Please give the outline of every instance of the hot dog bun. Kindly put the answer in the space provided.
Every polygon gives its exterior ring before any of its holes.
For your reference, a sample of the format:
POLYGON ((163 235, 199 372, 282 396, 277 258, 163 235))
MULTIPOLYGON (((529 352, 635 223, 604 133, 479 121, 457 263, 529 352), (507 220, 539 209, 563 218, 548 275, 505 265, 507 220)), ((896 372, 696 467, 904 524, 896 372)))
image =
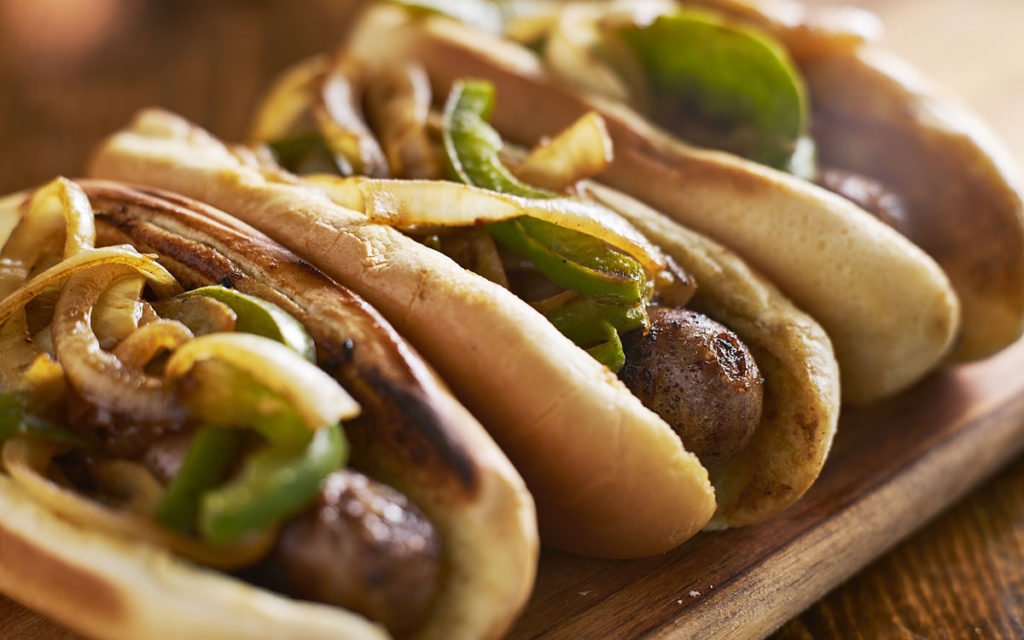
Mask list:
POLYGON ((636 197, 674 219, 733 248, 823 326, 831 337, 842 373, 844 401, 867 402, 902 390, 939 364, 951 349, 959 327, 959 303, 944 272, 922 250, 848 201, 793 176, 727 154, 693 148, 672 137, 623 104, 563 86, 547 73, 537 58, 522 47, 497 39, 446 19, 433 18, 403 22, 400 10, 383 6, 367 13, 361 26, 356 28, 348 49, 372 65, 371 43, 389 34, 388 57, 415 59, 424 65, 442 95, 458 77, 482 77, 494 83, 499 97, 491 120, 496 129, 511 141, 532 146, 543 136, 561 130, 590 109, 603 115, 615 148, 615 159, 599 180, 636 197))
MULTIPOLYGON (((455 400, 433 372, 371 306, 259 232, 218 211, 182 197, 110 182, 81 180, 96 215, 100 237, 154 254, 187 287, 220 282, 275 303, 305 325, 317 344, 322 366, 352 390, 364 408, 364 417, 346 424, 354 466, 402 491, 425 512, 443 539, 444 580, 426 622, 412 637, 429 638, 500 637, 523 606, 532 586, 537 552, 537 535, 533 503, 521 479, 473 417, 455 400), (342 357, 342 344, 350 344, 349 357, 342 357)), ((107 535, 65 521, 37 503, 6 477, 0 477, 0 500, 6 513, 0 536, 0 590, 86 634, 102 638, 133 637, 387 637, 384 628, 341 608, 297 601, 262 590, 221 573, 196 567, 148 543, 107 535)), ((29 196, 5 200, 6 211, 17 219, 18 201, 29 196)))
MULTIPOLYGON (((707 472, 661 419, 647 409, 610 372, 556 331, 545 318, 503 288, 462 269, 449 259, 389 228, 370 223, 359 214, 339 207, 311 188, 295 185, 293 176, 258 170, 204 132, 165 112, 150 111, 140 114, 130 128, 107 141, 95 158, 92 173, 184 190, 262 228, 368 298, 425 354, 466 404, 489 429, 526 478, 538 504, 543 539, 554 546, 581 553, 611 557, 632 557, 664 552, 696 532, 710 520, 715 504, 707 472)), ((726 475, 718 489, 728 496, 715 523, 740 523, 778 511, 800 495, 820 468, 837 419, 836 370, 827 337, 814 323, 791 308, 777 310, 780 321, 800 328, 780 340, 803 345, 773 355, 794 361, 789 371, 803 370, 809 384, 801 400, 810 410, 802 427, 814 445, 806 448, 789 490, 770 497, 762 482, 785 465, 759 476, 755 470, 726 475)), ((774 309, 781 296, 743 268, 723 248, 707 244, 708 269, 746 274, 731 294, 774 309)), ((794 402, 787 394, 805 382, 792 379, 770 388, 780 406, 794 402)), ((783 431, 795 438, 790 426, 766 428, 768 433, 783 431)), ((765 447, 765 456, 775 456, 774 445, 765 447)), ((778 453, 788 460, 790 448, 778 453)))
POLYGON ((805 77, 813 110, 812 131, 823 164, 874 177, 899 194, 907 204, 908 225, 900 230, 932 256, 948 275, 962 304, 963 326, 952 356, 956 361, 983 358, 1016 341, 1024 327, 1024 210, 1020 169, 991 131, 957 100, 905 62, 873 45, 879 27, 868 12, 842 7, 809 7, 787 0, 699 0, 701 4, 738 20, 767 30, 783 42, 805 77))

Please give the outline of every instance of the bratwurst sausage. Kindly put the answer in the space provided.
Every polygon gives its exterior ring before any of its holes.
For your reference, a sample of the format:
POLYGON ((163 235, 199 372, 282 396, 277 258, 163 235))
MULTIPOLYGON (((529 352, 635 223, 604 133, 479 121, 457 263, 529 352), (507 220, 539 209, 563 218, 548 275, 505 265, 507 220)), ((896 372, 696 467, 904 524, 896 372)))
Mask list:
POLYGON ((732 456, 748 442, 761 418, 763 379, 750 351, 733 332, 706 316, 684 309, 652 305, 649 309, 650 332, 634 331, 623 339, 626 363, 619 375, 632 392, 661 417, 680 435, 687 449, 695 453, 705 465, 719 462, 732 456))

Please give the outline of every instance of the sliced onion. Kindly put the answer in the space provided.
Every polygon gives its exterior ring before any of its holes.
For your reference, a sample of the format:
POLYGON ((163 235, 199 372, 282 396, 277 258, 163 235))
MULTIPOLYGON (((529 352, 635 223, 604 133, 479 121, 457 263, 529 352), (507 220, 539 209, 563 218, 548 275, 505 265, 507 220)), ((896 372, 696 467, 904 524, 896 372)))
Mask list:
POLYGON ((365 99, 367 118, 378 136, 393 176, 434 179, 442 177, 444 170, 439 146, 432 141, 428 133, 427 125, 431 102, 431 90, 429 78, 422 66, 409 64, 386 66, 370 80, 367 86, 365 99))
POLYGON ((44 354, 55 357, 55 350, 52 339, 51 325, 48 325, 32 336, 32 343, 44 354))
POLYGON ((130 267, 146 277, 151 287, 161 296, 173 295, 181 291, 181 287, 170 273, 154 260, 140 253, 131 246, 111 246, 82 252, 61 262, 37 275, 19 289, 8 295, 0 303, 0 323, 4 323, 16 310, 21 309, 32 299, 58 282, 85 270, 105 265, 118 264, 130 267))
POLYGON ((70 257, 95 246, 95 229, 92 208, 83 190, 76 184, 64 178, 58 178, 36 191, 29 202, 27 213, 16 226, 0 254, 0 298, 7 296, 24 282, 50 239, 61 235, 65 236, 63 257, 70 257))
POLYGON ((277 533, 273 528, 242 539, 227 546, 213 546, 171 531, 142 516, 106 507, 52 481, 45 475, 52 459, 53 451, 47 444, 20 437, 9 439, 3 446, 2 457, 7 471, 15 482, 38 502, 63 517, 90 529, 127 537, 138 538, 203 565, 225 570, 237 569, 254 564, 266 555, 274 543, 277 533))
POLYGON ((172 320, 161 319, 147 324, 130 334, 114 348, 113 353, 124 365, 141 371, 160 351, 173 351, 193 338, 192 332, 182 323, 172 320))
POLYGON ((22 217, 22 206, 27 206, 26 203, 29 195, 25 192, 17 192, 0 197, 0 244, 5 244, 22 217))
MULTIPOLYGON (((226 304, 209 296, 197 295, 191 295, 184 297, 177 296, 156 301, 151 306, 147 305, 152 313, 158 313, 160 317, 177 321, 185 325, 195 336, 221 332, 230 332, 234 330, 237 320, 237 314, 226 304)), ((159 318, 150 318, 149 322, 155 321, 159 318)))
POLYGON ((143 277, 131 275, 114 283, 100 295, 93 311, 92 320, 92 327, 102 347, 108 350, 121 341, 136 330, 142 314, 142 303, 140 299, 145 282, 143 277))
POLYGON ((617 214, 598 204, 569 198, 529 199, 447 181, 399 180, 374 179, 358 177, 343 178, 321 174, 306 177, 311 182, 322 188, 338 204, 364 213, 374 221, 397 227, 424 225, 451 226, 465 226, 489 223, 526 215, 593 236, 637 259, 649 273, 656 274, 664 268, 665 259, 660 249, 650 243, 638 230, 617 214))
POLYGON ((613 161, 613 146, 603 118, 596 112, 591 111, 581 117, 551 140, 534 148, 523 162, 513 168, 513 173, 519 178, 532 185, 555 191, 563 191, 579 181, 593 176, 604 170, 613 161))
POLYGON ((304 61, 288 69, 275 83, 258 107, 250 137, 255 142, 273 141, 290 135, 296 126, 309 111, 317 84, 328 68, 328 56, 318 56, 304 61))
POLYGON ((0 327, 0 388, 7 389, 17 389, 22 387, 22 380, 25 371, 42 352, 30 339, 23 309, 16 309, 0 327))
POLYGON ((183 345, 175 351, 165 366, 165 374, 169 380, 181 377, 199 360, 214 358, 246 373, 273 392, 281 396, 302 418, 305 424, 314 429, 332 425, 359 415, 359 404, 329 375, 306 360, 294 350, 276 341, 252 334, 240 333, 221 333, 199 337, 183 345))
POLYGON ((315 121, 328 146, 335 155, 348 161, 354 173, 371 176, 382 177, 388 175, 388 165, 380 145, 364 121, 360 107, 361 91, 356 84, 357 71, 354 63, 342 57, 326 74, 319 90, 315 94, 312 108, 315 121))
POLYGON ((57 403, 66 392, 66 381, 62 367, 50 354, 42 353, 26 368, 21 380, 21 384, 19 388, 28 392, 30 396, 44 400, 49 404, 57 403))
POLYGON ((618 34, 620 28, 626 26, 646 26, 660 15, 678 12, 678 4, 673 0, 614 0, 599 4, 579 2, 569 4, 561 14, 551 33, 544 53, 547 66, 562 82, 619 101, 626 102, 643 111, 647 110, 651 93, 646 71, 630 47, 618 34))
POLYGON ((619 101, 628 102, 633 98, 633 91, 613 69, 594 54, 594 50, 603 37, 597 24, 604 7, 579 2, 566 5, 548 37, 544 51, 545 61, 550 71, 563 83, 619 101))
POLYGON ((59 296, 52 327, 53 339, 58 358, 64 368, 70 385, 87 401, 95 406, 129 416, 142 423, 172 423, 181 416, 182 410, 176 401, 172 387, 161 378, 150 376, 124 364, 114 355, 102 349, 91 327, 91 311, 98 297, 112 283, 130 273, 129 267, 121 264, 103 264, 73 275, 59 296))
POLYGON ((90 474, 99 489, 104 493, 119 499, 118 508, 144 516, 151 516, 165 493, 164 487, 146 467, 136 462, 122 459, 103 459, 91 465, 90 474))

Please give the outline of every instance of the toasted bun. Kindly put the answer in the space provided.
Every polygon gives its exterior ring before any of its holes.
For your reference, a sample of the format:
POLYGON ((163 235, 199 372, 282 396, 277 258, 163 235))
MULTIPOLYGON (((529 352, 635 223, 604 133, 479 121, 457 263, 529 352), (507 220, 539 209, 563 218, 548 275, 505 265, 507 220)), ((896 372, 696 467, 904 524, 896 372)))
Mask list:
POLYGON ((909 221, 903 232, 932 256, 947 273, 962 304, 963 328, 952 357, 964 361, 988 356, 1015 341, 1024 329, 1024 208, 1019 168, 992 132, 956 100, 903 61, 871 45, 871 13, 839 7, 809 7, 787 0, 698 0, 732 18, 770 31, 783 42, 804 74, 811 96, 813 134, 822 163, 876 178, 905 199, 909 221))
POLYGON ((139 115, 129 130, 114 136, 100 149, 91 169, 95 175, 125 179, 178 191, 215 205, 261 229, 362 295, 381 312, 435 365, 463 402, 489 429, 526 479, 537 503, 543 539, 551 545, 581 553, 611 557, 634 557, 661 553, 688 538, 708 522, 716 504, 706 471, 663 421, 644 407, 613 374, 557 332, 544 317, 503 288, 466 271, 446 257, 385 226, 369 223, 362 215, 331 203, 324 194, 246 165, 209 134, 166 112, 148 111, 139 115))
MULTIPOLYGON (((306 253, 317 264, 334 263, 336 270, 356 262, 339 249, 342 238, 357 232, 374 246, 372 266, 354 274, 366 286, 382 290, 366 292, 380 308, 398 310, 405 320, 395 320, 414 343, 419 341, 466 402, 493 429, 505 429, 496 436, 522 470, 541 507, 542 530, 548 542, 580 552, 612 557, 654 552, 647 530, 659 515, 657 501, 677 487, 665 487, 666 454, 680 455, 680 442, 663 423, 640 405, 607 370, 555 332, 547 321, 502 288, 453 266, 448 259, 383 227, 364 223, 357 231, 316 194, 272 183, 237 166, 228 173, 222 160, 216 172, 169 161, 168 139, 197 145, 199 134, 163 113, 147 113, 138 119, 133 130, 150 134, 119 134, 101 152, 95 164, 99 172, 135 172, 150 181, 198 184, 197 175, 209 176, 198 188, 206 199, 226 188, 218 183, 243 181, 250 192, 251 209, 237 213, 274 226, 295 244, 332 246, 331 251, 306 253), (417 297, 410 305, 405 293, 391 300, 410 272, 415 276, 410 292, 417 297), (625 513, 627 524, 619 525, 609 519, 609 510, 625 513), (385 241, 397 244, 401 252, 386 251, 385 241), (283 189, 291 190, 288 202, 279 203, 283 189)), ((721 502, 712 526, 732 526, 760 521, 794 502, 816 478, 827 453, 838 416, 838 372, 825 332, 725 249, 683 229, 635 201, 596 186, 595 192, 632 218, 655 220, 643 227, 701 279, 701 307, 738 330, 752 348, 767 377, 764 418, 751 445, 738 458, 711 470, 721 502)), ((687 466, 703 480, 703 471, 689 454, 682 454, 687 466)), ((209 155, 199 148, 190 157, 209 155)), ((229 191, 220 198, 239 200, 229 191)), ((170 157, 186 158, 180 149, 170 157)))
MULTIPOLYGON (((172 194, 148 192, 116 183, 80 180, 96 212, 99 237, 109 242, 126 242, 153 254, 188 287, 220 282, 274 302, 305 324, 316 342, 322 366, 345 383, 366 410, 363 417, 346 425, 353 465, 402 491, 426 513, 443 540, 444 580, 427 621, 414 638, 497 637, 503 634, 525 602, 533 582, 537 550, 536 527, 532 501, 520 477, 471 415, 454 400, 436 376, 369 305, 268 238, 217 210, 172 194), (351 346, 349 358, 339 352, 346 340, 351 346)), ((41 593, 51 594, 59 583, 98 583, 95 593, 111 593, 111 607, 93 607, 86 597, 72 593, 40 603, 40 596, 19 587, 32 563, 10 563, 0 557, 0 589, 75 628, 100 637, 360 637, 386 634, 377 626, 338 608, 298 602, 270 594, 214 572, 201 570, 139 542, 109 538, 66 523, 37 506, 31 521, 53 529, 56 545, 31 537, 36 555, 62 557, 66 547, 102 545, 104 554, 125 554, 117 563, 85 553, 71 553, 78 563, 35 577, 41 593), (174 602, 163 612, 160 602, 174 602)))
POLYGON ((635 199, 596 183, 585 188, 599 201, 621 214, 694 276, 699 286, 690 306, 729 326, 751 350, 765 380, 762 417, 751 442, 738 455, 709 469, 719 506, 710 526, 716 528, 754 524, 774 515, 797 500, 817 479, 829 451, 838 420, 840 401, 839 371, 828 336, 816 322, 793 306, 776 288, 754 272, 734 254, 718 244, 687 229, 635 199))
POLYGON ((731 247, 824 327, 833 343, 842 374, 844 400, 865 403, 907 387, 937 365, 949 351, 959 325, 959 304, 944 273, 922 250, 845 199, 792 176, 722 153, 695 149, 660 131, 628 107, 562 87, 547 75, 533 55, 514 44, 501 41, 445 19, 420 20, 394 30, 394 13, 370 13, 361 36, 357 35, 352 46, 363 48, 375 29, 392 28, 389 51, 394 56, 413 56, 424 64, 441 93, 458 77, 483 77, 495 83, 498 97, 491 121, 503 136, 521 144, 534 144, 543 136, 560 130, 591 109, 603 114, 615 148, 615 158, 600 180, 633 195, 672 218, 731 247))
POLYGON ((902 61, 875 49, 863 47, 851 51, 825 52, 799 60, 810 87, 814 116, 814 134, 823 163, 877 178, 904 198, 908 216, 906 234, 938 262, 948 275, 962 303, 963 328, 952 357, 960 361, 986 357, 1016 341, 1024 329, 1024 204, 1019 167, 989 130, 956 101, 948 97, 902 61))
POLYGON ((0 591, 90 637, 116 639, 155 638, 210 638, 239 639, 299 637, 312 639, 363 638, 388 638, 383 628, 340 608, 291 600, 249 585, 218 572, 196 567, 146 543, 99 533, 68 523, 37 503, 5 475, 0 475, 0 507, 5 515, 0 526, 0 591))

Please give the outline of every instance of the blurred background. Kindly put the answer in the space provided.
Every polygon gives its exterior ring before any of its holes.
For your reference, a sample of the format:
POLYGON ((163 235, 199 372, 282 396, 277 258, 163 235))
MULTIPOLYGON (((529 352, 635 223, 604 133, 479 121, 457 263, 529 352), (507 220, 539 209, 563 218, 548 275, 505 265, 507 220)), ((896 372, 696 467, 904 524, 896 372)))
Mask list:
POLYGON ((0 0, 0 192, 4 193, 44 181, 55 174, 80 175, 90 151, 103 136, 124 125, 135 111, 144 106, 161 106, 175 111, 232 140, 243 136, 253 103, 276 73, 299 58, 330 48, 337 40, 352 2, 339 0, 61 0, 0 0))
MULTIPOLYGON (((298 59, 329 47, 337 41, 354 0, 0 0, 0 193, 42 182, 57 173, 80 174, 90 150, 104 135, 123 125, 139 107, 157 105, 172 109, 229 139, 239 139, 244 133, 252 105, 276 72, 298 59)), ((887 26, 881 41, 963 97, 999 132, 1019 158, 1024 157, 1024 127, 1017 124, 1024 104, 1024 64, 1020 64, 1019 35, 1024 24, 1024 2, 1017 0, 860 0, 859 5, 881 14, 887 26)))
MULTIPOLYGON (((142 106, 160 106, 174 110, 231 141, 243 137, 254 102, 277 72, 300 58, 330 48, 342 32, 353 0, 0 0, 0 194, 34 185, 59 174, 81 175, 90 151, 101 138, 120 127, 142 106)), ((1018 460, 965 501, 783 628, 780 638, 856 637, 1024 637, 1024 460, 1018 460)), ((855 3, 878 13, 887 26, 880 42, 920 68, 982 115, 1021 163, 1024 159, 1024 56, 1020 51, 1024 20, 1024 0, 860 0, 855 3)), ((0 630, 8 616, 32 616, 10 603, 0 609, 0 630)))

